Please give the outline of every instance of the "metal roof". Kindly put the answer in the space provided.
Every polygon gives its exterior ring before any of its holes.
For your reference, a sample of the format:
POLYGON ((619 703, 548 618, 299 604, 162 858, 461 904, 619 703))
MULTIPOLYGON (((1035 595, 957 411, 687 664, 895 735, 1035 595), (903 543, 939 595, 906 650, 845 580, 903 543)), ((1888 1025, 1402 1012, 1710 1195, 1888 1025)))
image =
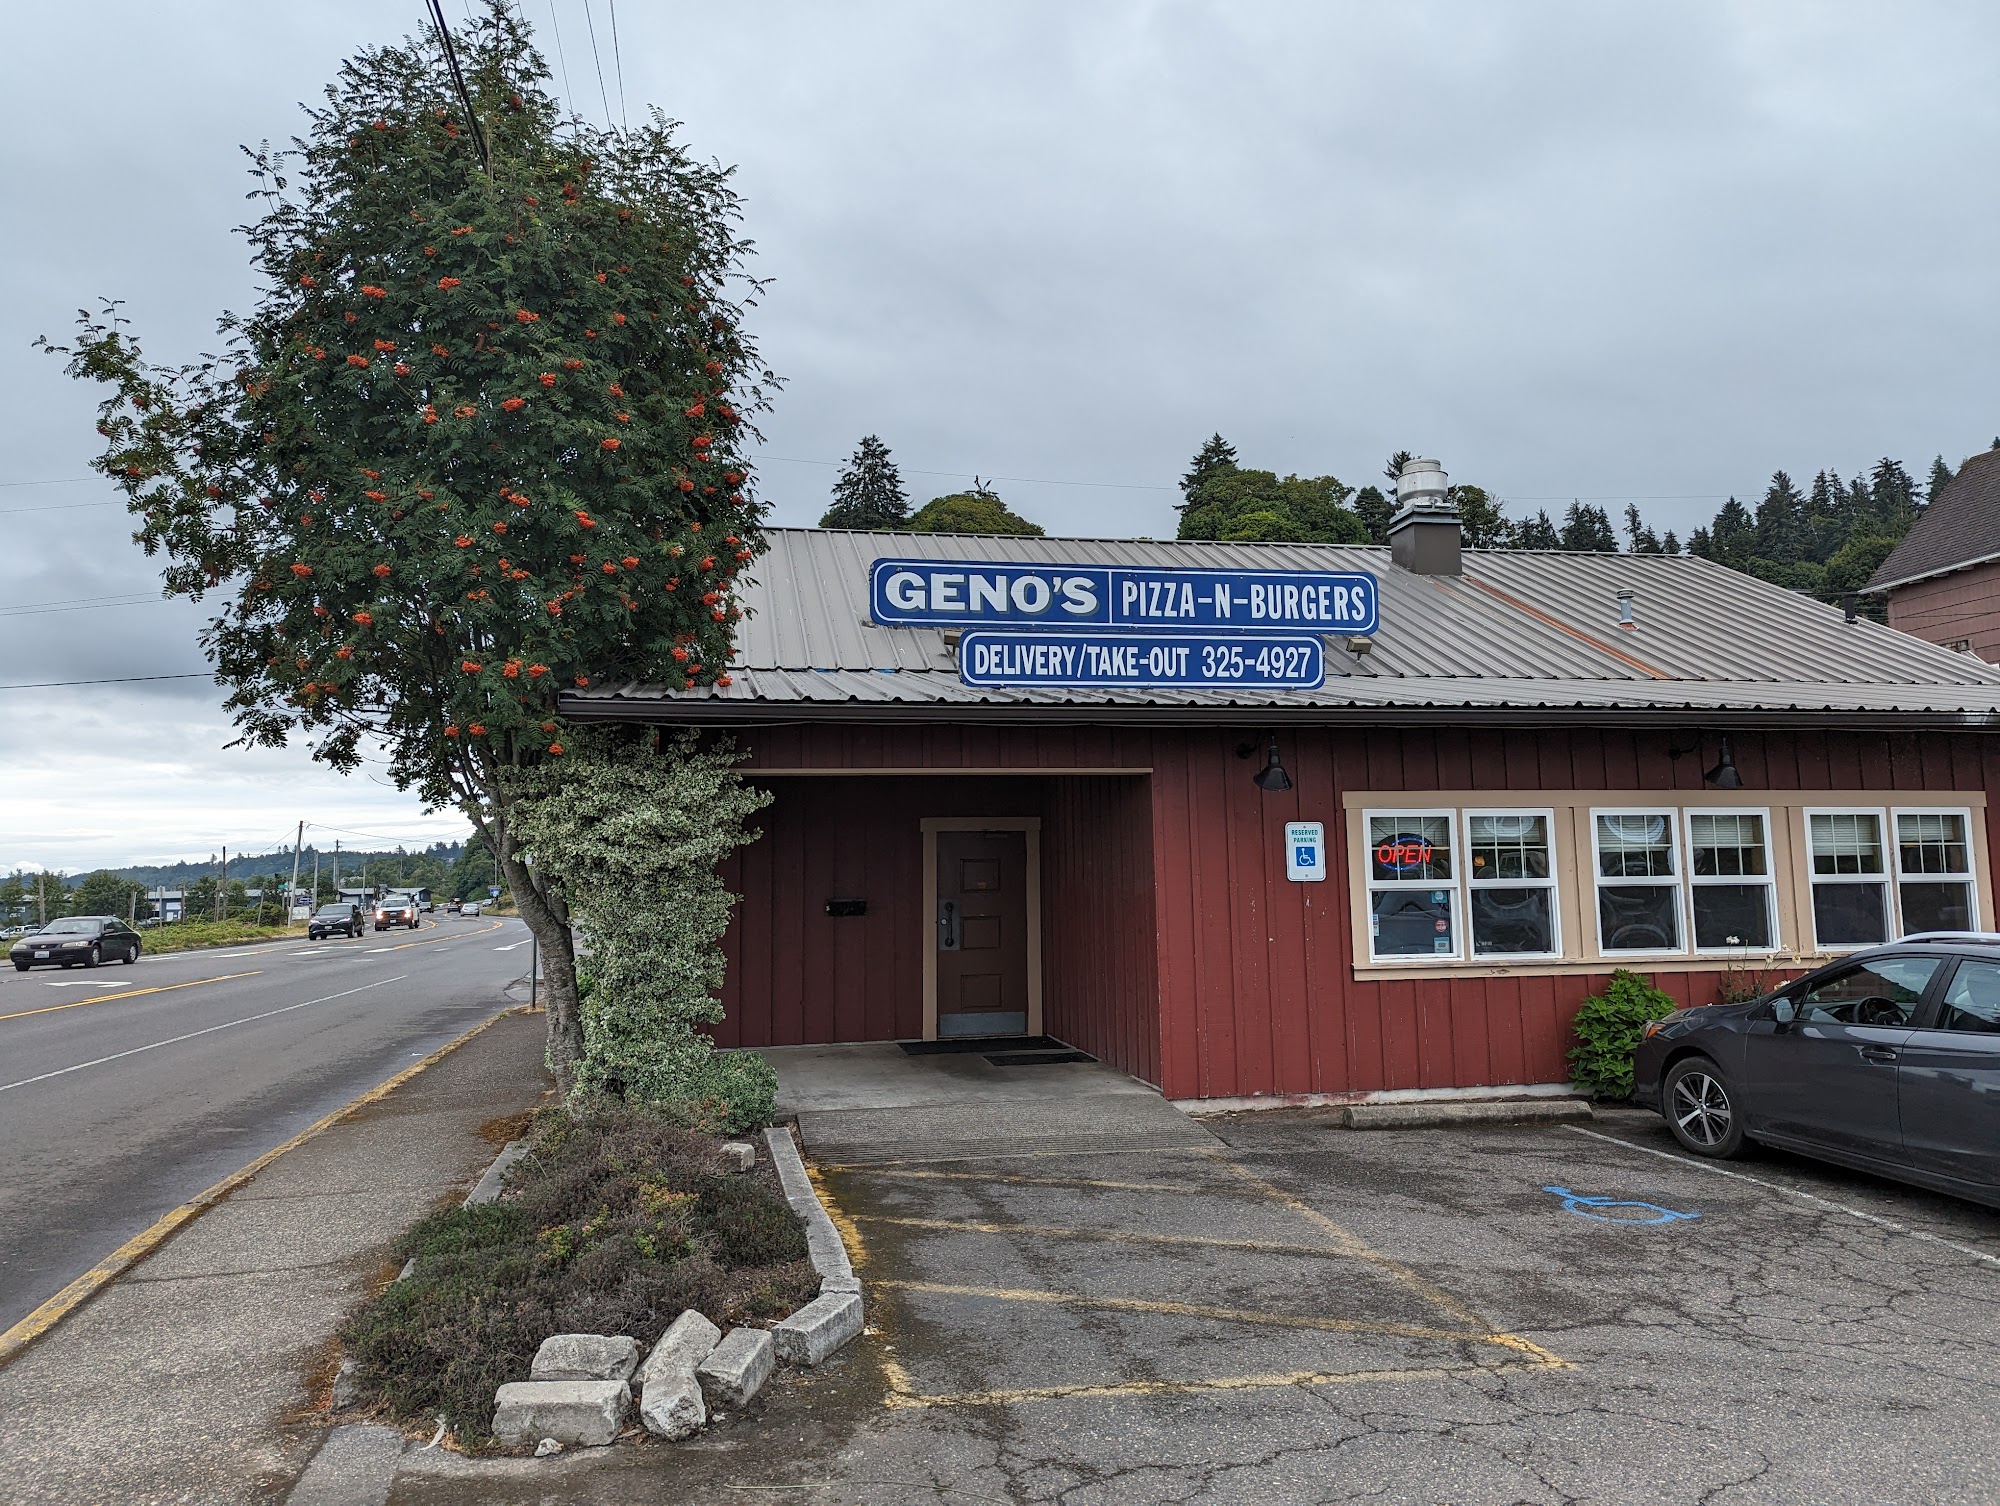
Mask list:
POLYGON ((774 528, 769 549, 748 571, 731 686, 686 692, 645 684, 600 687, 563 697, 564 710, 575 717, 718 722, 897 716, 978 720, 1033 707, 1054 718, 1221 720, 1246 708, 1275 719, 1428 719, 1452 712, 1531 719, 1698 711, 1726 721, 1829 719, 2000 726, 2000 669, 1753 578, 1692 556, 1465 550, 1463 576, 1417 575, 1391 563, 1387 547, 886 533, 774 528), (962 685, 943 630, 877 627, 868 620, 870 563, 880 556, 1231 569, 1366 570, 1378 577, 1381 627, 1366 657, 1351 655, 1342 637, 1328 639, 1326 684, 1309 693, 1167 688, 975 689, 962 685), (1634 592, 1634 628, 1618 627, 1618 592, 1634 592))

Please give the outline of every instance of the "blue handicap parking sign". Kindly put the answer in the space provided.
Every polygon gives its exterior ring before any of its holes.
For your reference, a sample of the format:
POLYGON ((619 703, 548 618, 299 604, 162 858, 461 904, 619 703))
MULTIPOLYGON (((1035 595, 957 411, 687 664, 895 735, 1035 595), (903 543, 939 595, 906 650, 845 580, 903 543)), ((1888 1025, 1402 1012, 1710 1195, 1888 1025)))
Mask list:
POLYGON ((1295 855, 1294 860, 1295 865, 1299 867, 1312 867, 1316 866, 1317 853, 1315 847, 1308 845, 1301 845, 1294 848, 1295 855))

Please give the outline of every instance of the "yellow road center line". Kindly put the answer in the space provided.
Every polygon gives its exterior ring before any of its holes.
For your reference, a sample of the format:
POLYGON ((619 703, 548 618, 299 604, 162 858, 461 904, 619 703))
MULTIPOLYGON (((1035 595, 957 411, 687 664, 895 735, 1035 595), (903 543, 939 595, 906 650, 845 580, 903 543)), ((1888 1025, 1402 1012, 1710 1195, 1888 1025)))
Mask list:
POLYGON ((906 1390, 894 1390, 884 1401, 891 1410, 998 1405, 1041 1400, 1179 1394, 1342 1384, 1399 1383, 1474 1377, 1503 1373, 1567 1368, 1566 1362, 1502 1363, 1490 1366, 1420 1367, 1335 1372, 1291 1371, 1197 1380, 1148 1380, 1096 1385, 1036 1387, 950 1395, 925 1395, 906 1390))
POLYGON ((0 1368, 120 1275, 152 1253, 177 1230, 248 1181, 280 1157, 417 1076, 515 1010, 510 1008, 487 1018, 442 1047, 351 1101, 183 1203, 121 1246, 0 1335, 0 1368))
POLYGON ((10 1020, 147 995, 199 986, 206 984, 258 976, 262 970, 244 972, 173 984, 145 987, 0 1016, 0 1021, 10 1020))
MULTIPOLYGON (((1325 1259, 1355 1258, 1349 1250, 1303 1245, 1191 1235, 1178 1235, 992 1222, 931 1219, 865 1214, 852 1216, 857 1223, 874 1223, 947 1232, 975 1232, 1160 1245, 1208 1247, 1307 1256, 1325 1259)), ((1476 1319, 1477 1327, 1490 1331, 1492 1326, 1476 1319)))
POLYGON ((896 1280, 878 1280, 872 1284, 881 1288, 936 1295, 957 1296, 1026 1303, 1192 1317, 1225 1322, 1329 1332, 1374 1334, 1392 1337, 1486 1344, 1513 1349, 1504 1336, 1487 1331, 1468 1332, 1414 1325, 1231 1308, 1149 1299, 1102 1297, 1029 1289, 1009 1289, 896 1280))

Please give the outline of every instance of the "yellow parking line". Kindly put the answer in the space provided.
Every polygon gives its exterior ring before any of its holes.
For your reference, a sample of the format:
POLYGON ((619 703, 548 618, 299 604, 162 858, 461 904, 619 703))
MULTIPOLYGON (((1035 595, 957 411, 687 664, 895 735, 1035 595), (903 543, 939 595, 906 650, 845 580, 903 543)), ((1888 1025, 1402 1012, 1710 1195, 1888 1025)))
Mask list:
POLYGON ((1195 1191, 1216 1195, 1261 1198, 1262 1194, 1254 1190, 1229 1187, 1192 1187, 1186 1183, 1175 1184, 1074 1178, 1035 1177, 1031 1176, 904 1169, 878 1169, 870 1167, 846 1168, 870 1176, 909 1179, 960 1181, 1092 1190, 1111 1190, 1184 1194, 1195 1191))
POLYGON ((0 1016, 0 1021, 10 1020, 168 991, 188 988, 205 984, 257 976, 262 970, 244 972, 168 985, 161 985, 135 989, 0 1016))
POLYGON ((1487 1344, 1513 1349, 1490 1330, 1471 1332, 1414 1325, 1231 1308, 1149 1299, 1104 1297, 1031 1289, 1009 1289, 896 1280, 877 1280, 877 1287, 937 1295, 970 1297, 1022 1303, 1082 1307, 1207 1319, 1215 1321, 1316 1331, 1375 1334, 1393 1337, 1487 1344))
POLYGON ((891 1410, 998 1405, 1050 1399, 1105 1398, 1346 1384, 1395 1383, 1463 1378, 1564 1367, 1565 1363, 1528 1362, 1480 1366, 1395 1368, 1339 1372, 1293 1371, 1191 1380, 1152 1380, 1093 1385, 1037 1387, 942 1395, 925 1395, 906 1390, 893 1391, 884 1401, 891 1410))
POLYGON ((865 1214, 852 1216, 856 1222, 884 1224, 946 1232, 975 1232, 1160 1245, 1210 1247, 1335 1259, 1355 1258, 1349 1250, 1316 1246, 1189 1235, 1177 1235, 977 1221, 948 1220, 865 1214))

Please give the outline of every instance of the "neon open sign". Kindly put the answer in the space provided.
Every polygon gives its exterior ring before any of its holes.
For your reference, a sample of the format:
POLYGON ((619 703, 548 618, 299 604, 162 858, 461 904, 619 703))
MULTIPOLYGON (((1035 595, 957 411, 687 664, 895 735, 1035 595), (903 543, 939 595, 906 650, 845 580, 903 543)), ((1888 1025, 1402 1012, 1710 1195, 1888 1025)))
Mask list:
POLYGON ((1430 839, 1417 835, 1399 834, 1378 844, 1375 850, 1375 860, 1379 866, 1400 872, 1405 872, 1429 866, 1435 850, 1430 839))

